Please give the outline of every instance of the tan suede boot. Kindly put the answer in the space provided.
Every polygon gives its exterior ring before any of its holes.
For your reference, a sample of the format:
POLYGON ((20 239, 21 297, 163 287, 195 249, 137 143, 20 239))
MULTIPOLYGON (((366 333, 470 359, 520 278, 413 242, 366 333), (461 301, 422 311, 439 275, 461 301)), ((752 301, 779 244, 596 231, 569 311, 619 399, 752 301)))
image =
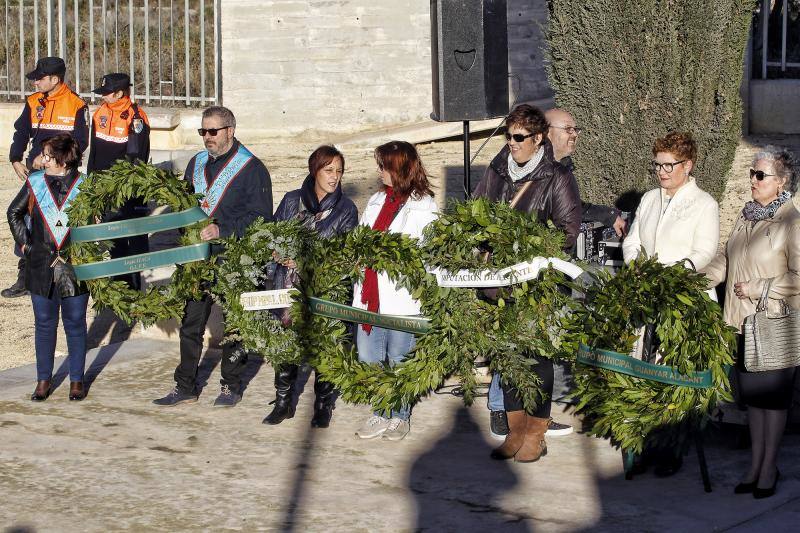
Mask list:
POLYGON ((513 460, 524 463, 534 462, 547 453, 547 448, 545 439, 545 435, 551 418, 539 418, 527 415, 527 421, 524 442, 515 455, 513 460))
POLYGON ((506 411, 507 416, 509 431, 503 444, 496 448, 491 453, 491 458, 498 460, 505 460, 513 458, 524 442, 527 416, 524 410, 519 410, 515 411, 506 411))

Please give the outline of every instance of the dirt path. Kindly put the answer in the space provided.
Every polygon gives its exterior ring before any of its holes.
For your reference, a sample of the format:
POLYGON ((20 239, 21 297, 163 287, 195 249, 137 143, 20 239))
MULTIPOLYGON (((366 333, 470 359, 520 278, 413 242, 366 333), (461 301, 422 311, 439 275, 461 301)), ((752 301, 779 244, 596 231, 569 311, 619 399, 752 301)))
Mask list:
MULTIPOLYGON (((33 346, 33 318, 29 298, 0 299, 0 370, 35 362, 33 346)), ((800 155, 800 137, 749 137, 740 143, 721 207, 721 234, 725 240, 742 205, 749 196, 748 171, 753 154, 761 147, 768 144, 788 146, 800 155)), ((250 146, 256 154, 264 160, 272 175, 276 207, 285 192, 297 187, 306 175, 307 156, 315 147, 310 143, 282 143, 250 146)), ((421 144, 419 149, 428 171, 434 179, 438 201, 443 204, 445 197, 463 198, 462 177, 462 146, 459 140, 421 144)), ((371 149, 346 149, 346 170, 343 187, 362 211, 368 197, 379 189, 371 149)), ((5 288, 15 281, 17 260, 13 255, 13 241, 4 217, 0 227, 0 288, 5 288)), ((128 334, 128 329, 104 316, 93 329, 89 341, 90 347, 120 339, 128 334)), ((7 161, 3 160, 0 164, 0 206, 6 207, 19 189, 20 184, 7 161)), ((492 138, 475 161, 473 168, 473 185, 482 174, 487 164, 502 145, 502 138, 492 138)), ((58 356, 65 354, 66 348, 62 331, 56 348, 58 356)), ((478 139, 472 142, 473 153, 484 140, 478 139)), ((90 322, 94 319, 94 311, 89 310, 90 322)))

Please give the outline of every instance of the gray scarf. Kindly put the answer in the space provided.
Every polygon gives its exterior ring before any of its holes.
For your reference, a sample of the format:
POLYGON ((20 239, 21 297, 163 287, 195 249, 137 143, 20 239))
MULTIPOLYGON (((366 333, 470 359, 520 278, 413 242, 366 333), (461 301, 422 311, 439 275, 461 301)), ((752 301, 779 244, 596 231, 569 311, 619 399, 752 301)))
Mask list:
POLYGON ((767 219, 772 218, 781 206, 792 197, 791 193, 787 191, 784 191, 779 194, 777 198, 764 207, 756 201, 750 201, 745 204, 742 213, 745 219, 754 222, 767 219))
POLYGON ((519 166, 514 160, 510 151, 508 155, 508 168, 509 174, 513 181, 516 182, 520 180, 532 172, 542 160, 544 153, 544 147, 541 145, 539 149, 532 159, 527 162, 524 166, 519 166))

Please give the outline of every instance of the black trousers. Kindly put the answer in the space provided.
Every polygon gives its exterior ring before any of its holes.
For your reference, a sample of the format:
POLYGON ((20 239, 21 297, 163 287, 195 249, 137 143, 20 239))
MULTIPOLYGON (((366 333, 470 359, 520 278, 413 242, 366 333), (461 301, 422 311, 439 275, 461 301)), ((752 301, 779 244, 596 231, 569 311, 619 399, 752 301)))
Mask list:
MULTIPOLYGON (((180 344, 180 362, 175 371, 174 378, 178 387, 182 392, 196 394, 198 388, 196 382, 198 367, 202 353, 204 331, 212 309, 213 299, 206 295, 201 301, 189 300, 186 304, 179 332, 180 344)), ((223 345, 221 365, 221 385, 228 385, 233 392, 239 393, 241 389, 241 377, 247 362, 247 352, 243 350, 240 343, 230 343, 223 345)))
MULTIPOLYGON (((554 387, 554 369, 552 360, 542 357, 537 359, 537 363, 533 364, 531 368, 534 373, 540 377, 542 390, 546 395, 546 399, 537 407, 535 411, 526 413, 532 416, 539 418, 549 418, 551 411, 553 387, 554 387)), ((524 409, 518 390, 513 386, 507 383, 503 380, 501 383, 504 395, 504 403, 506 411, 516 411, 524 409)))
MULTIPOLYGON (((293 386, 297 379, 299 369, 298 365, 284 365, 276 370, 274 380, 276 391, 276 396, 280 399, 290 399, 293 391, 293 386)), ((315 393, 315 404, 320 406, 331 405, 335 402, 335 390, 332 383, 322 380, 319 373, 315 371, 314 391, 315 393)))

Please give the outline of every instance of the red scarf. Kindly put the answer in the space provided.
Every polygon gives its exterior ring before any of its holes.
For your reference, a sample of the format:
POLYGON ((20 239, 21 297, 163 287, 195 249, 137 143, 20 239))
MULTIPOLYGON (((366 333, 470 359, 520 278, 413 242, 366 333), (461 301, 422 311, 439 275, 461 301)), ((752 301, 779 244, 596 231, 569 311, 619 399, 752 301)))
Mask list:
MULTIPOLYGON (((404 205, 406 198, 399 195, 395 195, 392 187, 386 187, 386 196, 382 207, 372 227, 373 230, 386 232, 400 209, 404 205)), ((362 287, 361 302, 367 305, 367 310, 371 312, 378 312, 380 305, 377 273, 370 268, 366 268, 364 280, 362 287)), ((362 329, 368 334, 371 332, 372 326, 368 324, 361 324, 362 329)))

